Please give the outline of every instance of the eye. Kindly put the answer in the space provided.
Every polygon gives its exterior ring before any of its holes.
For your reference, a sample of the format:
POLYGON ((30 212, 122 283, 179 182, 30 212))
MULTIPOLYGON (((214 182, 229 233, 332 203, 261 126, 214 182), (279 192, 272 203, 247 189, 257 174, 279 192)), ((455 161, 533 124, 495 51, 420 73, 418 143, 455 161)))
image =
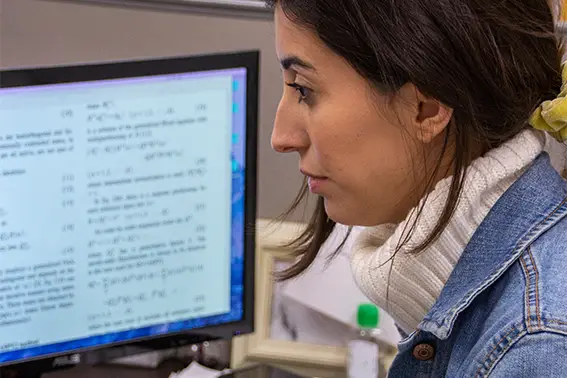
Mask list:
POLYGON ((310 89, 307 88, 296 83, 286 83, 286 85, 290 87, 295 89, 299 94, 299 103, 303 102, 303 101, 307 100, 310 92, 310 89))

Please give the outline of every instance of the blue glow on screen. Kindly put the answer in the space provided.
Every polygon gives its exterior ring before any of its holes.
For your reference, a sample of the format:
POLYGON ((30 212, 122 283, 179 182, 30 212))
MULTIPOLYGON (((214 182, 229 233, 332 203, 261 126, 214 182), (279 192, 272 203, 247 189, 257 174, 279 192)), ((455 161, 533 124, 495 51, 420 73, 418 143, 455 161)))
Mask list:
MULTIPOLYGON (((58 317, 54 315, 50 324, 45 320, 29 323, 18 328, 17 324, 10 326, 10 320, 35 319, 33 314, 26 318, 18 318, 14 312, 3 318, 4 310, 0 310, 0 360, 2 364, 55 354, 68 353, 87 348, 101 347, 117 343, 125 343, 132 340, 153 337, 192 329, 229 323, 243 319, 244 279, 245 185, 246 125, 246 69, 237 69, 126 79, 20 88, 0 89, 0 127, 0 145, 5 149, 0 149, 0 166, 5 170, 11 168, 16 171, 24 166, 17 161, 21 155, 1 155, 8 148, 15 135, 33 124, 40 119, 44 122, 50 122, 51 115, 58 119, 57 125, 66 125, 74 133, 85 133, 78 129, 92 127, 85 124, 69 122, 64 124, 66 117, 74 117, 91 122, 101 122, 107 125, 121 125, 113 115, 121 113, 123 117, 166 117, 171 113, 180 112, 186 107, 193 106, 193 99, 197 98, 196 106, 208 106, 210 111, 209 120, 200 125, 193 125, 196 131, 191 134, 183 134, 188 140, 195 138, 197 144, 207 144, 209 133, 219 138, 219 142, 210 142, 212 147, 216 146, 215 155, 207 148, 203 147, 203 154, 209 153, 206 161, 207 167, 216 177, 207 183, 215 197, 207 197, 203 201, 215 208, 202 223, 209 227, 215 225, 217 231, 210 233, 216 238, 208 238, 208 243, 218 243, 208 247, 207 253, 218 253, 214 264, 204 260, 195 264, 201 264, 205 271, 210 267, 216 276, 209 276, 209 280, 204 280, 202 276, 195 283, 204 288, 220 280, 219 287, 214 289, 216 294, 207 299, 206 305, 202 305, 197 312, 211 315, 200 315, 173 321, 142 321, 143 326, 108 326, 122 329, 110 332, 102 331, 89 331, 89 337, 68 337, 58 341, 45 343, 37 340, 33 341, 34 333, 40 329, 46 340, 56 339, 60 328, 62 329, 75 327, 77 334, 85 333, 82 317, 88 312, 91 324, 104 324, 104 320, 95 320, 95 315, 104 318, 104 311, 86 310, 91 300, 94 306, 98 299, 103 303, 111 304, 104 299, 113 295, 112 288, 99 298, 96 293, 102 293, 102 288, 95 286, 104 284, 93 279, 88 288, 80 289, 84 295, 76 296, 74 301, 83 305, 76 305, 77 310, 69 310, 65 316, 58 317), (10 332, 16 334, 29 329, 29 334, 20 337, 20 341, 15 342, 17 336, 11 336, 10 332), (226 252, 226 271, 222 271, 224 264, 218 256, 222 256, 226 252), (98 120, 94 118, 105 114, 108 118, 98 120), (226 207, 223 207, 223 199, 226 191, 226 207), (113 106, 122 112, 113 113, 113 106), (225 276, 226 286, 220 278, 225 276), (73 321, 75 315, 82 320, 73 321), (52 329, 51 334, 42 329, 52 329), (191 93, 185 97, 185 90, 191 93), (208 99, 199 103, 200 98, 208 99), (170 109, 166 104, 173 104, 170 109), (162 111, 163 115, 155 115, 162 111), (11 330, 4 333, 5 328, 11 330), (220 230, 223 235, 218 236, 220 230), (1 321, 8 319, 4 324, 1 321), (86 295, 91 292, 96 294, 86 295), (148 109, 152 109, 152 115, 148 109), (108 105, 108 109, 103 108, 108 105)), ((75 236, 61 236, 53 240, 42 240, 41 227, 49 228, 51 223, 56 224, 58 232, 69 231, 61 229, 58 219, 62 217, 60 192, 55 200, 51 198, 56 192, 49 192, 51 176, 56 172, 68 172, 63 170, 67 166, 69 172, 75 172, 74 177, 76 187, 88 187, 86 179, 82 181, 75 177, 83 177, 78 171, 89 170, 90 181, 96 172, 104 173, 98 166, 119 167, 124 172, 145 172, 150 175, 150 169, 166 171, 171 173, 177 169, 183 172, 184 160, 192 149, 183 150, 185 144, 177 142, 173 133, 170 141, 164 133, 162 144, 156 147, 148 142, 142 155, 148 163, 144 164, 131 163, 132 167, 125 163, 126 158, 116 160, 112 157, 105 157, 100 153, 90 162, 89 158, 53 160, 54 169, 47 165, 37 173, 31 165, 26 174, 17 179, 17 174, 0 176, 0 227, 0 232, 11 232, 10 225, 15 229, 30 222, 40 222, 31 226, 25 236, 29 242, 28 248, 34 251, 34 247, 41 243, 42 255, 51 253, 58 256, 62 253, 59 243, 60 238, 68 238, 69 245, 75 245, 74 254, 85 253, 86 239, 92 238, 89 233, 90 227, 79 222, 74 227, 75 236), (48 205, 38 205, 30 202, 29 198, 34 198, 37 188, 47 192, 45 199, 48 205), (158 159, 175 154, 179 157, 171 163, 159 163, 158 159), (30 221, 33 211, 38 218, 44 215, 53 219, 46 222, 46 218, 30 221), (57 202, 57 209, 50 205, 50 201, 57 202), (1 223, 3 219, 8 219, 8 222, 1 223)), ((23 261, 20 257, 9 258, 7 254, 3 254, 0 258, 4 266, 0 267, 0 303, 0 307, 6 308, 5 297, 1 295, 2 286, 8 291, 16 290, 11 282, 6 280, 8 267, 29 265, 28 269, 32 272, 32 263, 23 261)), ((79 148, 84 155, 95 154, 94 148, 87 144, 81 145, 76 142, 79 137, 75 136, 71 143, 77 143, 74 149, 62 150, 61 156, 72 156, 67 154, 76 154, 79 148)), ((114 297, 126 314, 130 305, 137 311, 136 299, 130 295, 128 301, 134 302, 126 302, 126 294, 120 298, 114 297)), ((191 290, 184 287, 183 281, 179 281, 176 287, 169 286, 163 291, 171 289, 178 295, 191 290)), ((175 204, 163 202, 165 207, 171 205, 170 212, 180 214, 175 204)), ((87 201, 90 194, 85 191, 82 198, 77 194, 76 202, 87 201)), ((143 282, 137 287, 147 288, 147 293, 156 294, 153 286, 145 286, 143 282)), ((152 306, 159 306, 154 303, 144 307, 139 307, 139 310, 148 312, 152 306)), ((57 180, 63 180, 71 174, 57 173, 57 180)), ((112 320, 118 322, 123 321, 116 316, 126 319, 126 315, 113 315, 112 320)), ((174 239, 180 231, 169 231, 174 239)), ((74 283, 79 288, 81 278, 76 278, 74 283)), ((193 300, 196 294, 192 292, 186 295, 193 300)), ((194 156, 187 160, 189 165, 194 163, 194 156)), ((81 267, 73 273, 79 277, 81 267)), ((88 275, 92 274, 85 269, 81 274, 88 275)), ((200 118, 196 115, 193 119, 198 123, 200 118)), ((93 129, 92 133, 98 133, 101 129, 93 129)), ((188 280, 186 287, 194 287, 188 280)), ((63 310, 59 308, 52 311, 59 311, 63 314, 63 310)), ((136 288, 134 284, 130 292, 134 292, 136 288)), ((54 261, 60 257, 55 257, 48 261, 54 261)), ((160 188, 148 187, 153 191, 160 188)), ((96 138, 89 132, 89 138, 96 138)), ((0 243, 0 250, 6 246, 0 243)), ((130 275, 130 279, 140 279, 130 275)), ((46 136, 33 136, 40 139, 46 136)), ((140 127, 140 133, 146 132, 140 127)), ((136 148, 140 148, 141 144, 136 144, 136 148)), ((40 161, 49 161, 48 157, 40 161)), ((72 254, 68 246, 66 251, 72 254)), ((67 330, 68 335, 74 332, 67 330)), ((105 281, 104 285, 112 285, 105 281)), ((43 229, 47 233, 50 229, 43 229)), ((118 241, 119 248, 122 242, 118 241)), ((75 258, 78 262, 81 258, 75 258)))

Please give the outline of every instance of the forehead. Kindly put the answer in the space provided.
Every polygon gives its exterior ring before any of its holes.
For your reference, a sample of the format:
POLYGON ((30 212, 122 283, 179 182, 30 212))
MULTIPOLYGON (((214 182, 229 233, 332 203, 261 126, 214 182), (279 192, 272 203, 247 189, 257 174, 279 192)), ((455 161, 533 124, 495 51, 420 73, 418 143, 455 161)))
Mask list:
POLYGON ((279 59, 283 59, 291 55, 297 56, 304 60, 312 62, 321 60, 327 54, 326 49, 321 40, 311 31, 304 27, 298 25, 290 20, 285 14, 278 4, 275 11, 275 23, 276 51, 279 59))
POLYGON ((278 6, 275 11, 275 20, 276 50, 278 59, 282 62, 291 57, 297 58, 311 67, 311 69, 305 69, 298 65, 291 67, 291 69, 312 81, 328 89, 330 86, 355 87, 359 89, 366 83, 362 77, 350 66, 348 62, 337 54, 327 46, 323 42, 314 32, 306 28, 291 21, 278 6))

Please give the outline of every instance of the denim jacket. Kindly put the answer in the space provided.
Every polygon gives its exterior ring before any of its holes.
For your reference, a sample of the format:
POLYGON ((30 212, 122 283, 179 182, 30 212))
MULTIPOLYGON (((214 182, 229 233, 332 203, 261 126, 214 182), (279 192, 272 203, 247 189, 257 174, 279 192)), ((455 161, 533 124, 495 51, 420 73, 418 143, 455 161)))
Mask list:
POLYGON ((387 376, 393 378, 409 377, 413 378, 432 377, 467 378, 471 377, 508 378, 567 378, 567 184, 550 164, 549 156, 544 152, 503 195, 491 210, 471 239, 437 301, 415 331, 400 342, 398 353, 387 376))

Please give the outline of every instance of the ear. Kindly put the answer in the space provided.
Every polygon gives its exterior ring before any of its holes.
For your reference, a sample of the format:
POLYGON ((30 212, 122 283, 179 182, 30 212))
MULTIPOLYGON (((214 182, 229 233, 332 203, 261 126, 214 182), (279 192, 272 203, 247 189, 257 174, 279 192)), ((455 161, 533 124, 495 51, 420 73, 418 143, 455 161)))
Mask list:
POLYGON ((416 136, 421 143, 430 143, 446 129, 453 115, 453 109, 432 98, 424 96, 420 91, 416 89, 417 101, 417 115, 413 121, 415 126, 416 136))

